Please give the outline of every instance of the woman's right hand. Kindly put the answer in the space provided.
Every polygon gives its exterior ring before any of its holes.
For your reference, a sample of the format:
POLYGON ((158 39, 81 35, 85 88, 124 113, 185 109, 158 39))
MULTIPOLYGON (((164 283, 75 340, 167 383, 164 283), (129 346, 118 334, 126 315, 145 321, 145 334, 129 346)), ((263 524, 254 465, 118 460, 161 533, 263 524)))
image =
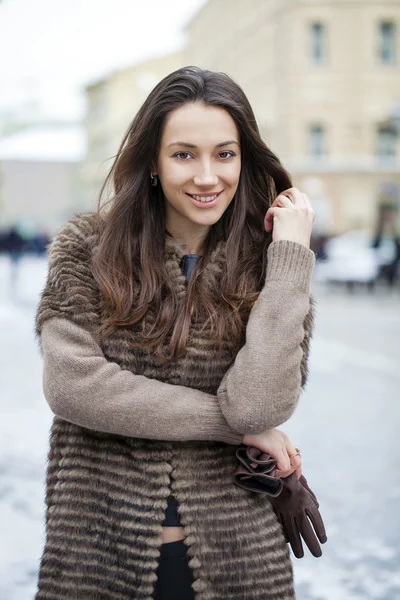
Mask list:
POLYGON ((257 448, 263 452, 272 456, 277 461, 277 469, 275 475, 279 478, 286 477, 296 471, 298 478, 302 475, 302 460, 298 450, 294 447, 286 433, 274 428, 259 434, 248 434, 243 437, 242 443, 248 446, 252 446, 257 448))
POLYGON ((272 233, 272 241, 289 240, 310 247, 310 243, 312 228, 315 218, 315 214, 308 196, 295 187, 282 191, 273 202, 265 215, 264 224, 265 230, 272 233))

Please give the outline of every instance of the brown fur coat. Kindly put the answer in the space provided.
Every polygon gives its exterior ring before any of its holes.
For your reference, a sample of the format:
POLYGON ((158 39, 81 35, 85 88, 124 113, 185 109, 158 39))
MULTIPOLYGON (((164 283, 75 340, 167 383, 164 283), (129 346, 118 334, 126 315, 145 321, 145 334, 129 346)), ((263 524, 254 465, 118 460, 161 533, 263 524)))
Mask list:
MULTIPOLYGON (((195 581, 196 600, 292 600, 294 596, 292 572, 288 548, 268 498, 234 487, 231 476, 236 466, 235 447, 221 442, 169 442, 130 438, 93 431, 55 417, 51 432, 46 489, 46 541, 40 568, 37 600, 129 600, 151 600, 160 550, 160 535, 168 497, 172 492, 179 502, 179 511, 195 581)), ((80 215, 67 224, 54 240, 49 252, 50 268, 47 282, 37 311, 36 332, 39 339, 44 321, 54 316, 67 318, 91 331, 98 324, 101 312, 101 298, 90 269, 91 254, 95 249, 99 235, 92 215, 80 215)), ((227 340, 223 359, 217 360, 204 343, 207 334, 193 324, 187 355, 169 364, 160 366, 150 353, 129 350, 130 328, 121 328, 101 344, 106 358, 135 373, 169 383, 194 387, 215 395, 222 379, 234 360, 239 348, 227 340)), ((166 239, 165 259, 169 274, 179 294, 185 294, 185 279, 180 270, 178 248, 173 239, 166 239)), ((224 246, 220 242, 207 267, 207 281, 217 292, 219 275, 224 257, 224 246)), ((305 337, 303 343, 302 380, 306 381, 308 347, 312 326, 312 309, 305 321, 305 337)), ((152 319, 151 311, 145 318, 152 319)))

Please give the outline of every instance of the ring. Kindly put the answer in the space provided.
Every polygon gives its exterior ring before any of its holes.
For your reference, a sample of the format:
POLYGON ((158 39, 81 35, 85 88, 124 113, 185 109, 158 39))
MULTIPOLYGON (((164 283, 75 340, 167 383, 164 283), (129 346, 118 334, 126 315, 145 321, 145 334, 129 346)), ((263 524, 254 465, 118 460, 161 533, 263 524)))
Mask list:
POLYGON ((302 456, 301 455, 300 449, 296 448, 295 447, 296 453, 296 454, 289 455, 290 459, 292 457, 298 456, 302 456))

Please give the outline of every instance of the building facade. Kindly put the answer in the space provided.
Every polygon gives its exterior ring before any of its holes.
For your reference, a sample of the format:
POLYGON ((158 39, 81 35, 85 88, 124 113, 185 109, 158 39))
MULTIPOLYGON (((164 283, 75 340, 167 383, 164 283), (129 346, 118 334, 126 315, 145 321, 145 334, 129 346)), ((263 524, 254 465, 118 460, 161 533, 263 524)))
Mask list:
POLYGON ((32 127, 0 140, 0 229, 22 224, 33 231, 45 231, 51 234, 75 213, 81 209, 83 199, 79 175, 79 165, 86 152, 86 141, 84 130, 79 126, 68 126, 62 127, 54 125, 50 127, 32 127))
POLYGON ((337 233, 353 228, 374 228, 379 204, 400 205, 400 0, 252 0, 248 2, 231 2, 227 0, 209 0, 187 26, 188 42, 183 54, 183 64, 194 64, 207 69, 227 72, 242 86, 252 105, 264 139, 291 173, 295 184, 310 195, 317 213, 316 228, 322 233, 337 233))
POLYGON ((81 176, 85 192, 85 208, 89 210, 95 207, 98 199, 101 187, 110 169, 123 137, 130 123, 148 94, 163 77, 182 66, 182 57, 180 53, 175 53, 164 57, 146 61, 130 68, 118 71, 109 77, 89 86, 86 91, 88 107, 86 122, 86 128, 88 140, 88 152, 81 169, 81 176))

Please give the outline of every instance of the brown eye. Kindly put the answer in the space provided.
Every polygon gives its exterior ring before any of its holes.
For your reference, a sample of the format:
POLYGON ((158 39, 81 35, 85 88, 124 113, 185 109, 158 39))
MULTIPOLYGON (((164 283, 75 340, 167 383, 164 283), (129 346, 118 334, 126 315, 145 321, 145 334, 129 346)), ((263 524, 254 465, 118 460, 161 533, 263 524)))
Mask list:
POLYGON ((222 152, 221 152, 219 156, 224 160, 227 160, 227 158, 232 158, 230 157, 235 156, 235 153, 231 151, 224 151, 222 152), (227 154, 231 156, 225 157, 225 158, 220 155, 227 155, 227 154))
POLYGON ((172 156, 180 159, 178 160, 186 160, 188 159, 184 157, 186 156, 190 156, 191 155, 187 152, 179 152, 175 154, 172 156))

